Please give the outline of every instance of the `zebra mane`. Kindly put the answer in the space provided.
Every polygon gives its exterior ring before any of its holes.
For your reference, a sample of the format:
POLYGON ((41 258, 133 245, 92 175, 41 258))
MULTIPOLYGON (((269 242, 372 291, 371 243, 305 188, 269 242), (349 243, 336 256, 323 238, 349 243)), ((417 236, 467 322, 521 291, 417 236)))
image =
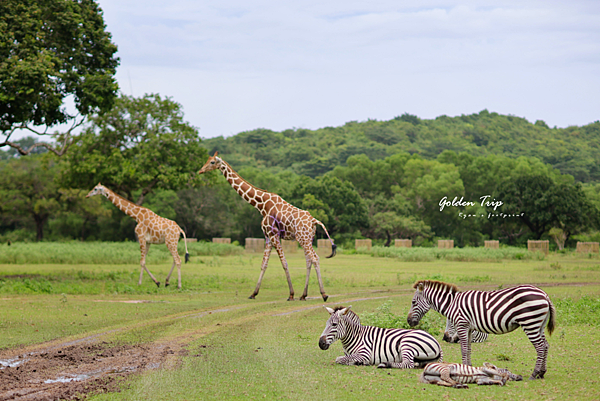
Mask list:
MULTIPOLYGON (((359 316, 350 309, 350 310, 346 311, 348 312, 343 316, 349 319, 350 321, 355 323, 360 324, 360 320, 359 316)), ((334 313, 345 308, 347 308, 343 306, 338 306, 334 308, 334 313)))
POLYGON ((451 284, 439 281, 431 280, 421 280, 416 282, 413 286, 414 290, 415 288, 416 290, 421 283, 424 287, 436 287, 440 289, 449 291, 453 294, 461 291, 453 284, 451 284))

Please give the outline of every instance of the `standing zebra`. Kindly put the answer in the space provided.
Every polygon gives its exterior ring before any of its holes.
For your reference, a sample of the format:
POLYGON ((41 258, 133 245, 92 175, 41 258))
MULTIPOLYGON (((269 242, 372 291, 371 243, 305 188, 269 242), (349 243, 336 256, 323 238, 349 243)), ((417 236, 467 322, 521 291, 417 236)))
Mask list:
POLYGON ((319 347, 325 351, 334 341, 341 339, 345 355, 336 358, 336 363, 348 365, 375 365, 379 368, 409 368, 422 367, 428 363, 443 360, 443 354, 440 345, 435 338, 426 332, 421 330, 389 329, 361 325, 359 317, 350 310, 351 306, 345 308, 341 306, 334 309, 328 307, 324 307, 331 315, 319 340, 319 347))
POLYGON ((546 371, 546 364, 549 345, 544 335, 544 328, 547 324, 548 333, 552 334, 555 327, 555 309, 546 293, 537 287, 529 285, 522 285, 511 288, 493 291, 472 291, 460 292, 454 285, 436 281, 422 280, 414 284, 415 292, 407 319, 410 326, 415 326, 429 309, 433 309, 450 319, 457 329, 461 346, 462 364, 471 365, 471 351, 472 331, 477 330, 484 333, 503 334, 510 332, 521 326, 536 350, 537 356, 535 367, 530 379, 543 378, 546 371))
MULTIPOLYGON (((451 343, 459 343, 459 337, 456 329, 449 318, 447 318, 446 326, 443 338, 444 341, 451 343)), ((478 343, 485 342, 489 335, 473 329, 472 334, 471 343, 478 343)))
POLYGON ((522 381, 522 376, 513 374, 506 369, 498 368, 492 364, 485 362, 483 367, 476 367, 454 363, 431 363, 425 366, 424 370, 419 379, 419 382, 457 388, 468 388, 467 383, 475 383, 479 385, 499 385, 504 386, 507 380, 522 381))

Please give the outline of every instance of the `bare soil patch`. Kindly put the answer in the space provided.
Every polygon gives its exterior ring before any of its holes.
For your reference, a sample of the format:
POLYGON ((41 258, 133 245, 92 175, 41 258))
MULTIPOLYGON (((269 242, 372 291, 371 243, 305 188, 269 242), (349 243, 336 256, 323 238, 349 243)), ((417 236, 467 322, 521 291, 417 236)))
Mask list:
POLYGON ((117 392, 122 389, 128 376, 149 369, 161 368, 170 356, 186 355, 186 351, 179 344, 164 344, 122 345, 104 342, 57 346, 21 355, 12 355, 8 352, 0 352, 0 400, 37 400, 84 399, 89 393, 117 392))

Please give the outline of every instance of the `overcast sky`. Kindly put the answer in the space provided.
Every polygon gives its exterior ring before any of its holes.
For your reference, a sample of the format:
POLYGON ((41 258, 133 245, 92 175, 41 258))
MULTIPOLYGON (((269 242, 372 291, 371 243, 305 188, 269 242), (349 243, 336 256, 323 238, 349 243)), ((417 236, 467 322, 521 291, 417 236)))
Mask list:
POLYGON ((517 1, 381 1, 323 0, 265 1, 255 0, 210 2, 194 0, 99 0, 108 29, 119 49, 120 66, 116 75, 122 92, 139 96, 148 93, 160 93, 183 105, 186 120, 199 129, 202 137, 227 136, 258 128, 266 128, 278 131, 290 128, 316 128, 342 125, 347 121, 388 120, 406 112, 425 118, 476 113, 483 109, 523 117, 532 122, 541 119, 551 126, 583 125, 600 119, 600 2, 571 0, 517 1))

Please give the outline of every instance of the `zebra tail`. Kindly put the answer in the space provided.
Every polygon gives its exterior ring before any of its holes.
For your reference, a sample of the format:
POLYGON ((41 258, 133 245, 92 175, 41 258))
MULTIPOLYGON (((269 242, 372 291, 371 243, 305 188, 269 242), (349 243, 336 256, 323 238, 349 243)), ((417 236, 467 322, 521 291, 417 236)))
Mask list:
POLYGON ((185 232, 180 227, 180 230, 184 237, 184 243, 186 252, 185 255, 185 263, 188 263, 190 259, 190 256, 187 247, 187 241, 185 232))
POLYGON ((550 312, 549 313, 549 318, 547 326, 547 330, 549 335, 553 335, 552 334, 555 329, 556 325, 555 326, 556 311, 554 306, 549 299, 550 312))
POLYGON ((329 235, 329 234, 324 224, 318 220, 316 219, 314 219, 316 223, 320 225, 324 230, 331 243, 332 247, 332 253, 331 255, 326 257, 327 258, 331 258, 336 255, 336 250, 337 246, 333 241, 329 235))

